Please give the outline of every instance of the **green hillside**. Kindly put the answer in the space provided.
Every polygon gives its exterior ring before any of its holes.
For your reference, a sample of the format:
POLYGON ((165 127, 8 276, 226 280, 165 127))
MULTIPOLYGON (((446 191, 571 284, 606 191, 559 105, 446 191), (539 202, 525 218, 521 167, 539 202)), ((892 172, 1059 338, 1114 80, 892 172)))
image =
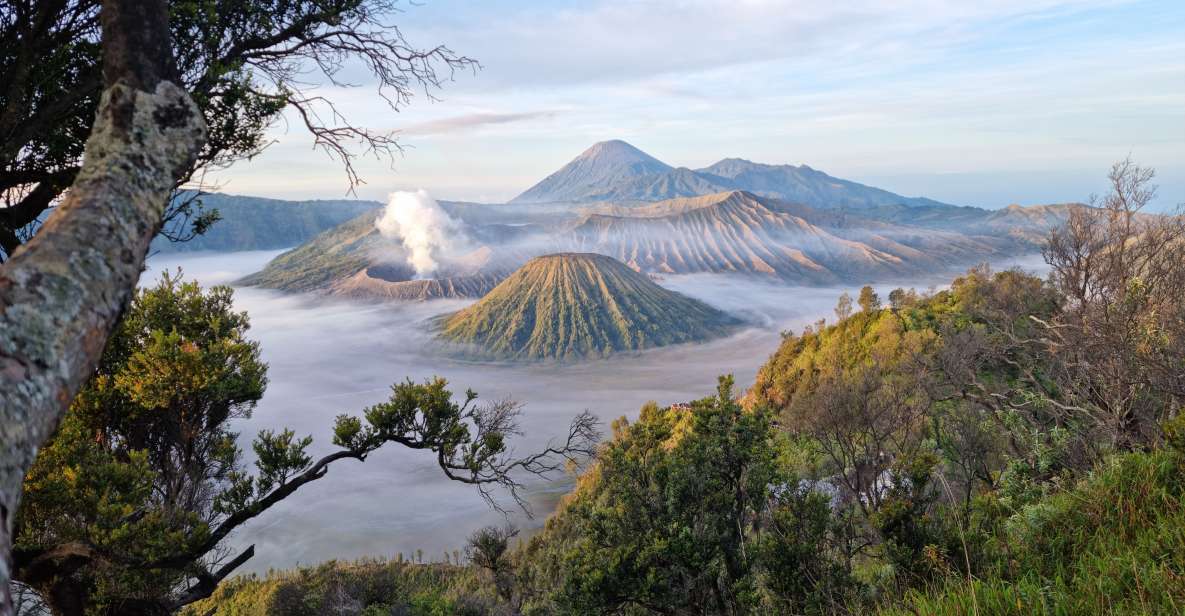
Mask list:
POLYGON ((538 257, 528 262, 473 306, 442 319, 440 337, 451 342, 473 344, 492 356, 510 359, 569 359, 604 356, 616 352, 705 340, 725 334, 738 324, 737 320, 701 302, 664 288, 612 258, 597 254, 565 253, 538 257))
MULTIPOLYGON (((379 202, 355 200, 326 200, 291 201, 213 193, 199 197, 204 210, 217 210, 219 219, 204 233, 184 242, 172 242, 160 236, 153 243, 152 250, 162 252, 270 250, 295 246, 305 242, 317 235, 363 213, 377 211, 381 206, 379 202)), ((175 232, 185 232, 176 228, 175 232)))
POLYGON ((370 262, 370 248, 383 241, 382 236, 373 232, 376 212, 367 212, 338 226, 321 233, 311 240, 276 257, 262 270, 241 279, 240 284, 290 291, 307 291, 324 287, 336 280, 348 277, 367 267, 370 262))

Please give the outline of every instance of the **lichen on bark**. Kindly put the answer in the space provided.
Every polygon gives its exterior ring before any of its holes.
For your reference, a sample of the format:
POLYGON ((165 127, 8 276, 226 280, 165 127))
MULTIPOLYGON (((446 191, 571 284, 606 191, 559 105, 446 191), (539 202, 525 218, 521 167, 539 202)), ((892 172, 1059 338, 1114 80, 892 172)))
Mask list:
POLYGON ((70 190, 34 239, 16 251, 0 269, 0 552, 0 615, 12 613, 8 589, 12 566, 10 553, 14 514, 19 503, 22 481, 41 444, 49 437, 75 394, 94 369, 107 338, 135 288, 150 241, 158 231, 169 194, 176 180, 191 166, 205 138, 205 126, 199 110, 183 89, 168 81, 158 81, 150 92, 119 82, 104 90, 93 129, 86 145, 83 166, 70 190))

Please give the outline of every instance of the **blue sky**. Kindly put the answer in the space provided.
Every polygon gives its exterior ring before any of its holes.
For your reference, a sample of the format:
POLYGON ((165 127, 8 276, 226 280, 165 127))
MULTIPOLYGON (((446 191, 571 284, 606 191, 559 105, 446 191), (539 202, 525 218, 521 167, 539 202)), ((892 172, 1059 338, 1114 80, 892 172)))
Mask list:
MULTIPOLYGON (((622 138, 671 165, 697 168, 731 155, 769 163, 807 164, 835 175, 906 194, 983 207, 1081 200, 1101 190, 1109 163, 1127 155, 1159 171, 1160 210, 1185 201, 1185 2, 1019 0, 967 1, 924 0, 820 2, 754 0, 602 1, 540 1, 422 0, 394 18, 409 39, 420 47, 441 43, 484 64, 478 74, 459 74, 433 102, 422 97, 396 114, 364 82, 351 89, 323 88, 355 124, 400 131, 408 151, 393 162, 363 161, 359 197, 380 199, 393 190, 425 188, 438 198, 496 202, 508 200, 600 139, 622 138)), ((312 148, 312 139, 292 122, 280 122, 272 131, 276 142, 265 154, 214 176, 225 192, 287 198, 339 198, 348 188, 340 167, 312 148)))

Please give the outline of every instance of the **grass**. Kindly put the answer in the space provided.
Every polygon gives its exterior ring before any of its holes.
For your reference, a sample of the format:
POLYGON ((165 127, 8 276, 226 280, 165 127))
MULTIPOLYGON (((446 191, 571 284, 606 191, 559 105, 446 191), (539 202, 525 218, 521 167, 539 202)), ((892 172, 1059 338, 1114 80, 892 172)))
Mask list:
POLYGON ((435 616, 467 615, 472 616, 499 616, 511 614, 510 608, 498 599, 485 571, 472 567, 436 563, 428 564, 374 560, 346 563, 331 561, 315 567, 272 572, 265 576, 242 576, 221 584, 212 597, 187 607, 182 616, 260 616, 274 614, 289 616, 312 616, 325 614, 435 616))
POLYGON ((880 611, 882 615, 1018 615, 1071 616, 1093 614, 1125 614, 1180 615, 1185 609, 1185 454, 1175 448, 1116 456, 1071 489, 1049 496, 1009 517, 995 542, 999 559, 981 579, 950 581, 930 591, 911 591, 902 605, 880 611))

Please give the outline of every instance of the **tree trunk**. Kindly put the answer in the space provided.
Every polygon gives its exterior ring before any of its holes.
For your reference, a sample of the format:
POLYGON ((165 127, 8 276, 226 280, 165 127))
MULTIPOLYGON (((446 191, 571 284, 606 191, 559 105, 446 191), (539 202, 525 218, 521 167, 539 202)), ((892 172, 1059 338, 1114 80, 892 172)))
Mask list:
POLYGON ((168 6, 164 0, 104 0, 102 14, 105 89, 86 145, 83 165, 69 191, 39 233, 0 267, 0 616, 13 614, 9 588, 14 518, 19 502, 23 478, 42 444, 51 435, 78 390, 94 370, 109 335, 135 288, 150 241, 158 231, 170 191, 176 179, 189 169, 205 139, 205 126, 199 111, 185 91, 178 86, 168 30, 168 6))

